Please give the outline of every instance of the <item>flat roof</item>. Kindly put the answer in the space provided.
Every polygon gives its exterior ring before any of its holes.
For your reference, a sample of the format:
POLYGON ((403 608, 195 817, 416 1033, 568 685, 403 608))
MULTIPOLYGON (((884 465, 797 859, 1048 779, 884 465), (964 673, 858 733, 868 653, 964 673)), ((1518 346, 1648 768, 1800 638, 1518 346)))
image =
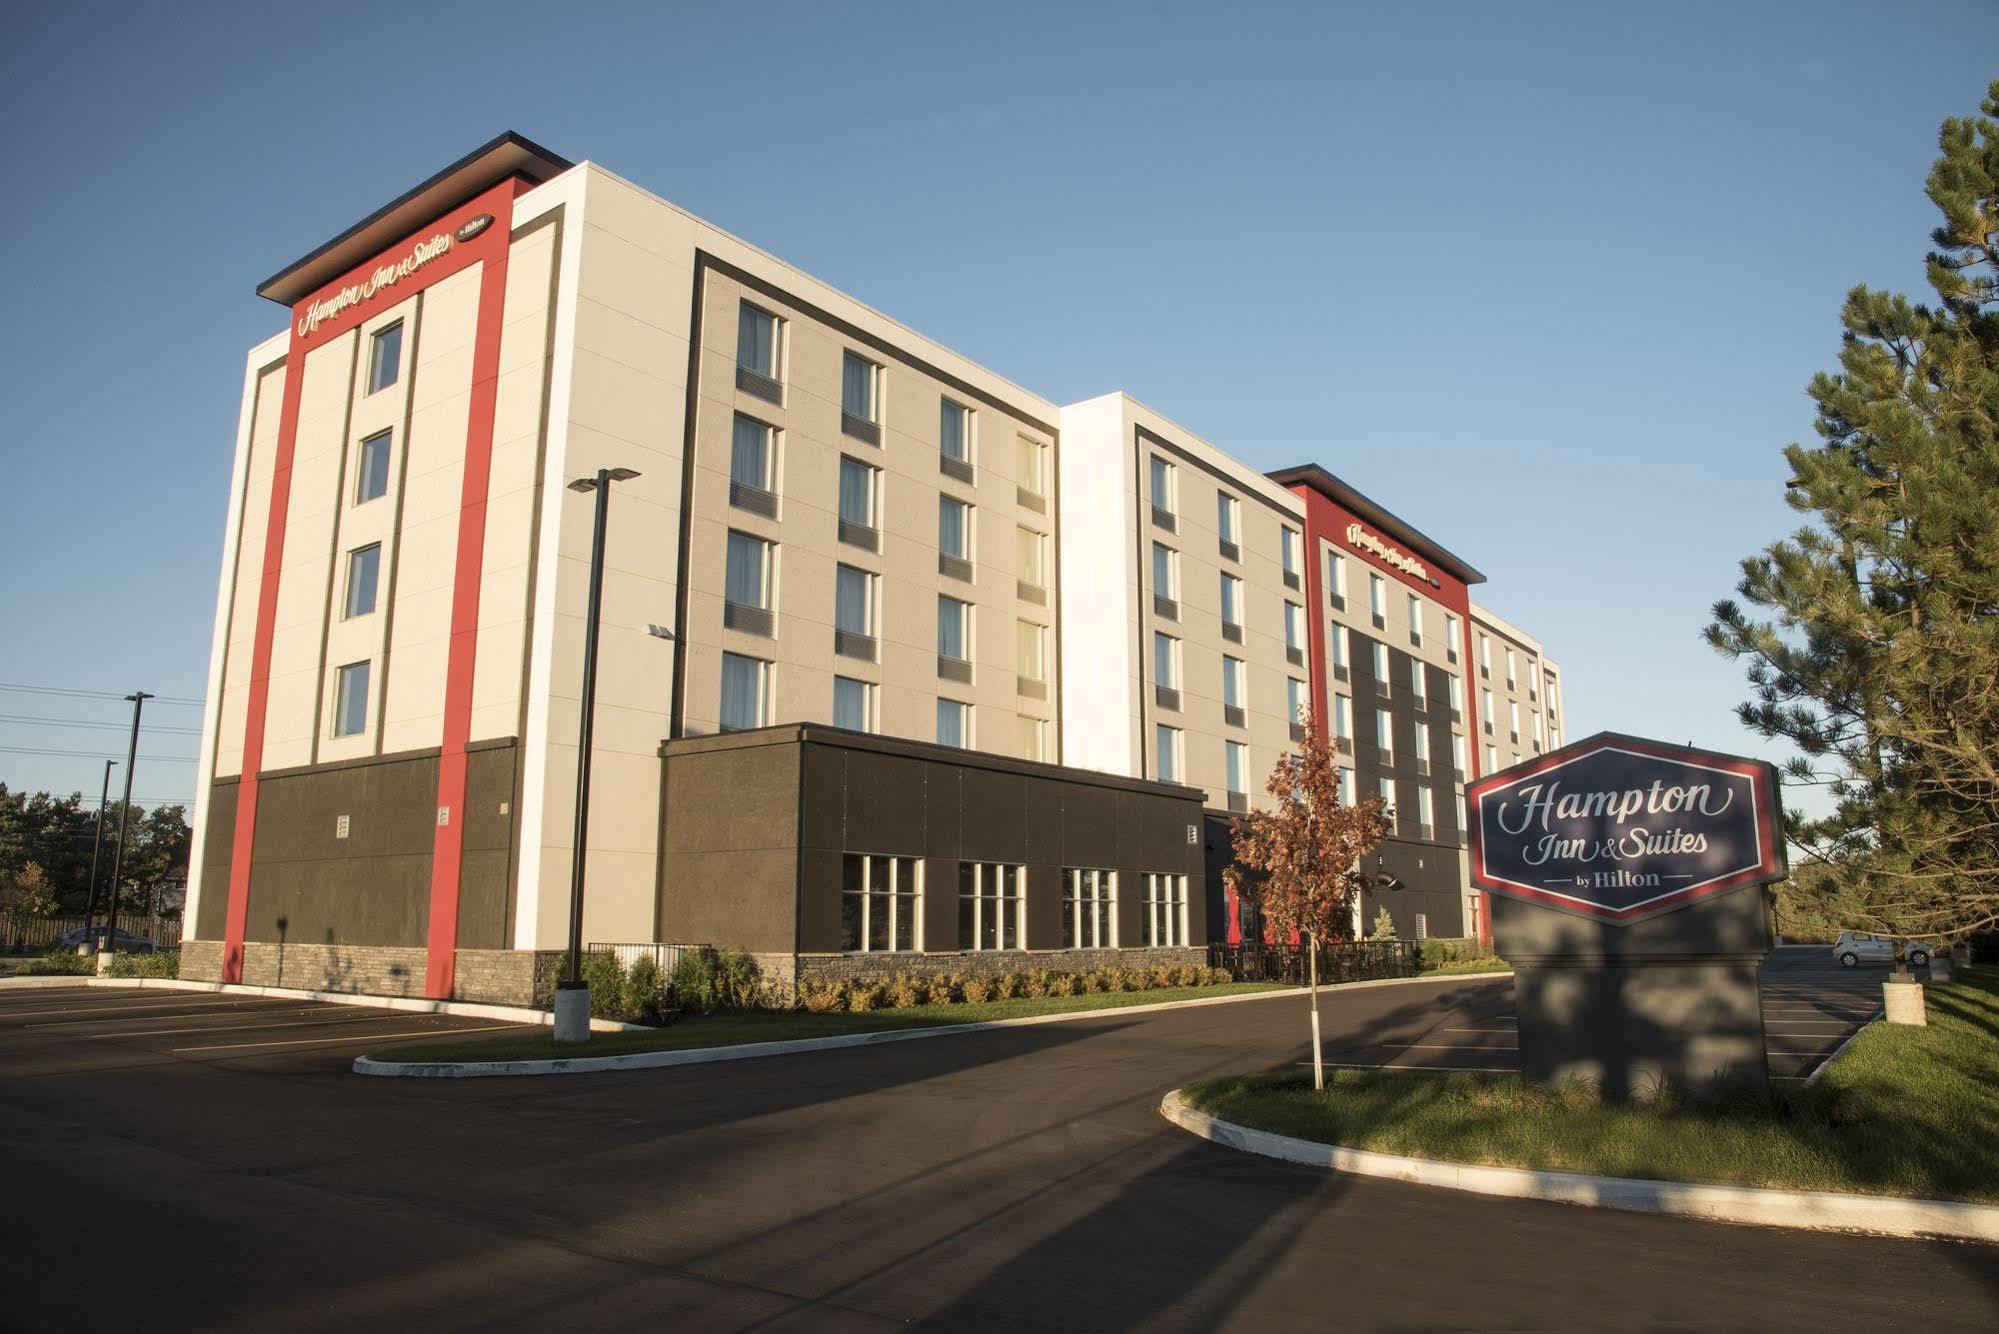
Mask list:
POLYGON ((1406 545, 1420 550, 1435 563, 1467 585, 1485 582, 1485 576, 1474 567, 1414 527, 1317 464, 1307 464, 1270 472, 1268 477, 1283 486, 1303 485, 1319 492, 1406 545))
POLYGON ((568 170, 573 163, 508 130, 440 171, 257 285, 256 294, 289 307, 436 217, 502 181, 518 175, 538 184, 568 170))

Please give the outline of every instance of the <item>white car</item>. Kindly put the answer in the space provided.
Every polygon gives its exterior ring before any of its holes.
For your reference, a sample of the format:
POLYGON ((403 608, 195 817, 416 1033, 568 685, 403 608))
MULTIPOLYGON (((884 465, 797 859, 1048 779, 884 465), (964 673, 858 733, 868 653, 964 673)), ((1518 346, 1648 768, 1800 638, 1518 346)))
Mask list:
MULTIPOLYGON (((1863 963, 1893 964, 1895 943, 1891 938, 1851 931, 1841 933, 1832 946, 1832 953, 1842 966, 1851 968, 1863 963)), ((1910 967, 1927 966, 1932 948, 1923 941, 1908 941, 1905 946, 1905 960, 1910 967)))

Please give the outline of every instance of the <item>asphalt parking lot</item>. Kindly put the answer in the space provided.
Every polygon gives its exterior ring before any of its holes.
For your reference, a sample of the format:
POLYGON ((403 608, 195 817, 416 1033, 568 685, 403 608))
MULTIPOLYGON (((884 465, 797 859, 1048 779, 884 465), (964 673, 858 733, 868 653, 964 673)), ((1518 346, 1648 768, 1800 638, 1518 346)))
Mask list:
POLYGON ((173 1061, 220 1063, 285 1064, 340 1054, 358 1055, 374 1046, 426 1038, 506 1032, 523 1026, 499 1020, 401 1011, 379 1007, 155 988, 105 988, 78 986, 10 988, 0 992, 0 1073, 9 1069, 9 1055, 34 1050, 38 1065, 73 1070, 173 1061))
MULTIPOLYGON (((1804 1079, 1862 1025, 1879 1015, 1884 967, 1842 969, 1823 946, 1773 951, 1762 972, 1762 1004, 1771 1076, 1778 1079, 1804 1079)), ((1511 1072, 1517 1070, 1517 1033, 1510 988, 1490 988, 1462 993, 1459 1005, 1443 1014, 1407 1014, 1399 1027, 1384 1027, 1330 1039, 1325 1045, 1325 1061, 1338 1067, 1511 1072)))

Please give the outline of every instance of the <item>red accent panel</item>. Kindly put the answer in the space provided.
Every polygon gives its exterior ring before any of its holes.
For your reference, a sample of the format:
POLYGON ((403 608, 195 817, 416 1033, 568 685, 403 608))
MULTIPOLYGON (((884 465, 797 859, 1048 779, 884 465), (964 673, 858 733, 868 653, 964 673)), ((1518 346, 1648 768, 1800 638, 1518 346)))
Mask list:
MULTIPOLYGON (((493 280, 496 266, 503 273, 510 240, 512 201, 529 186, 517 180, 497 185, 301 300, 293 308, 253 645, 240 781, 226 905, 222 981, 241 981, 275 625, 305 363, 308 352, 358 327, 373 315, 478 262, 488 263, 482 282, 465 480, 472 483, 474 440, 482 437, 480 367, 485 366, 483 443, 479 448, 479 524, 472 578, 472 622, 476 629, 477 563, 483 537, 485 482, 490 458, 493 400, 503 288, 493 280), (453 237, 449 250, 302 333, 301 323, 312 304, 368 279, 378 267, 406 259, 414 244, 440 234, 453 237), (458 228, 486 213, 495 220, 470 241, 455 240, 458 228)), ((458 672, 458 602, 455 594, 451 672, 458 672)), ((461 514, 459 592, 464 580, 465 544, 461 514)), ((464 666, 466 712, 469 718, 470 658, 464 666)), ((458 750, 460 790, 463 784, 463 730, 458 750)), ((455 932, 456 866, 454 849, 452 921, 455 932)))

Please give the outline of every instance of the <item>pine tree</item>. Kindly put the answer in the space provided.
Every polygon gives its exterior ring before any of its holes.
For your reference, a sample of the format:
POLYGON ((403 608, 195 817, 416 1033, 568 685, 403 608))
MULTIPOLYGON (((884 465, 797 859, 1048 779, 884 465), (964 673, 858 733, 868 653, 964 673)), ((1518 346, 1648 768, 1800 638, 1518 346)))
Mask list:
POLYGON ((1828 814, 1790 823, 1792 843, 1826 870, 1808 881, 1828 915, 1848 925, 1899 937, 1958 936, 1999 925, 1999 123, 1999 81, 1992 83, 1978 117, 1946 119, 1926 192, 1942 216, 1926 266, 1934 304, 1856 286, 1845 299, 1840 370, 1811 381, 1820 445, 1787 447, 1789 504, 1807 518, 1806 527, 1743 562, 1740 597, 1771 615, 1755 620, 1734 600, 1718 602, 1706 634, 1714 648, 1746 660, 1754 697, 1737 710, 1746 726, 1798 749, 1787 769, 1794 781, 1825 784, 1833 802, 1828 814))

